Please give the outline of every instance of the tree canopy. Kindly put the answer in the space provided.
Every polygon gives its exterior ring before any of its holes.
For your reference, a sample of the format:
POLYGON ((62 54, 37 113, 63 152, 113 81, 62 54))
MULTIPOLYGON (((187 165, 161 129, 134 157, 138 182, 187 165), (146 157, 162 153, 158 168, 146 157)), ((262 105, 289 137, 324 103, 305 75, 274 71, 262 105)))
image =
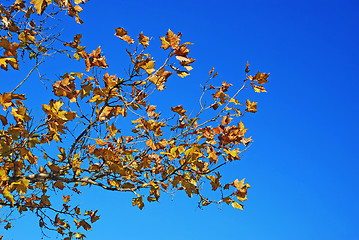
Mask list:
POLYGON ((6 229, 11 228, 15 217, 29 211, 38 217, 39 225, 45 235, 47 231, 55 230, 66 239, 84 239, 84 231, 91 230, 91 224, 100 219, 98 210, 87 210, 72 202, 71 196, 80 194, 84 186, 93 186, 103 190, 133 193, 132 205, 142 209, 147 202, 157 202, 162 194, 183 190, 190 197, 196 197, 200 208, 215 203, 225 203, 237 209, 242 209, 250 186, 244 179, 226 183, 221 181, 221 167, 234 161, 239 161, 243 153, 252 142, 241 119, 245 114, 257 112, 257 102, 248 99, 241 103, 239 97, 249 89, 257 93, 266 92, 263 84, 267 83, 269 74, 258 72, 251 75, 248 62, 243 68, 243 81, 234 83, 219 80, 214 68, 210 69, 201 88, 198 105, 192 109, 185 109, 181 104, 165 110, 151 103, 151 97, 159 91, 165 91, 167 82, 176 77, 189 77, 195 59, 190 56, 191 42, 181 42, 181 34, 169 30, 158 39, 150 38, 142 32, 136 37, 121 27, 114 29, 115 35, 124 45, 123 57, 128 59, 128 69, 124 72, 110 72, 102 48, 88 50, 81 41, 82 35, 77 33, 71 40, 62 38, 59 28, 54 27, 58 18, 70 16, 79 24, 83 24, 79 15, 86 0, 35 0, 27 1, 17 0, 0 3, 0 67, 11 74, 15 71, 28 71, 26 77, 20 81, 12 91, 0 93, 0 118, 2 125, 0 132, 0 189, 1 221, 6 229), (22 87, 32 73, 39 70, 40 81, 44 79, 41 66, 46 58, 67 55, 66 65, 73 61, 83 62, 83 71, 59 73, 60 77, 44 82, 44 88, 37 91, 52 91, 53 98, 39 106, 29 104, 26 97, 27 89, 22 87), (148 49, 150 44, 163 49, 163 61, 154 59, 148 49), (218 193, 214 200, 207 195, 212 191, 218 193), (28 70, 23 66, 32 66, 28 70), (37 107, 42 110, 34 112, 37 107))

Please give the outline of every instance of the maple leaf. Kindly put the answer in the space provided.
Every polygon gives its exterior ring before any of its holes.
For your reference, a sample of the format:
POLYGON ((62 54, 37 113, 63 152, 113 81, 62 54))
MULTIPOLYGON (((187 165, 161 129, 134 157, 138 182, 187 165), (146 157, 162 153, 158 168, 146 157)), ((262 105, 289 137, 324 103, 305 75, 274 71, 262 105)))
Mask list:
POLYGON ((249 65, 248 61, 247 60, 245 72, 248 73, 250 72, 249 67, 248 69, 249 65))
POLYGON ((138 38, 140 43, 141 44, 145 47, 147 47, 149 44, 149 37, 143 35, 143 32, 141 32, 138 38))
MULTIPOLYGON (((186 45, 187 44, 183 44, 174 49, 174 51, 171 55, 173 56, 174 55, 186 57, 190 51, 187 47, 186 45)), ((187 45, 190 44, 192 43, 188 43, 187 45)))
POLYGON ((258 111, 256 109, 257 107, 257 102, 252 101, 254 102, 252 102, 248 99, 247 98, 246 105, 247 109, 244 111, 249 112, 250 112, 254 113, 258 111))
POLYGON ((155 73, 154 65, 155 63, 156 62, 149 59, 147 59, 139 63, 141 68, 145 70, 148 75, 149 73, 149 75, 153 73, 154 71, 155 73))
POLYGON ((153 139, 149 139, 146 141, 146 145, 152 149, 152 150, 156 150, 156 147, 153 141, 151 140, 153 139))
POLYGON ((52 0, 31 0, 30 4, 34 4, 34 8, 36 9, 38 15, 41 15, 44 11, 48 5, 52 3, 52 0))
POLYGON ((7 93, 1 94, 0 92, 0 103, 3 107, 4 111, 5 111, 10 107, 15 105, 12 101, 15 99, 25 100, 25 95, 23 94, 17 94, 7 93))
POLYGON ((4 38, 0 38, 1 39, 0 43, 0 47, 4 48, 5 49, 4 56, 9 57, 13 57, 17 58, 17 49, 19 48, 19 44, 17 43, 8 41, 6 37, 2 37, 4 38))
POLYGON ((176 49, 178 46, 180 42, 180 39, 181 33, 179 33, 176 35, 169 29, 166 35, 166 37, 160 37, 162 44, 161 49, 162 47, 165 51, 166 50, 170 47, 173 47, 171 48, 176 49))
POLYGON ((19 69, 18 66, 18 60, 16 58, 10 57, 3 57, 1 58, 0 59, 0 64, 1 68, 7 71, 8 69, 8 64, 10 64, 13 68, 17 70, 19 69))
POLYGON ((229 117, 229 113, 225 116, 224 116, 221 122, 221 125, 226 126, 224 125, 228 125, 231 121, 233 119, 229 117))
POLYGON ((148 78, 149 81, 155 84, 158 90, 161 91, 165 89, 164 82, 165 84, 167 80, 172 73, 168 71, 164 71, 166 70, 163 68, 161 68, 151 75, 148 78))
POLYGON ((4 116, 0 114, 0 119, 3 125, 4 126, 8 124, 7 118, 4 116))
POLYGON ((116 36, 130 44, 134 43, 134 40, 130 38, 131 37, 127 35, 127 31, 124 28, 120 27, 119 28, 115 28, 116 31, 115 36, 116 36))
POLYGON ((108 66, 106 62, 106 60, 104 56, 101 56, 101 50, 100 45, 95 51, 94 49, 90 55, 88 55, 84 50, 82 53, 85 58, 86 69, 87 73, 92 67, 97 66, 103 68, 107 68, 108 66))
POLYGON ((178 107, 171 107, 171 109, 172 111, 177 113, 182 116, 185 116, 186 110, 185 111, 181 105, 176 106, 178 107))
POLYGON ((191 74, 187 73, 189 72, 179 70, 179 68, 177 68, 172 65, 169 66, 178 73, 177 74, 177 75, 183 78, 191 74))
POLYGON ((252 83, 251 84, 251 85, 255 91, 255 92, 259 93, 264 92, 266 92, 265 88, 263 86, 259 86, 252 83))
POLYGON ((142 196, 140 196, 136 198, 133 198, 132 202, 133 206, 137 206, 136 205, 142 210, 144 206, 144 205, 143 201, 142 196))
POLYGON ((238 209, 243 210, 243 205, 242 205, 237 202, 232 202, 232 207, 238 209))
POLYGON ((147 115, 150 117, 156 117, 157 115, 154 111, 156 110, 156 106, 154 105, 148 105, 146 108, 147 115))
POLYGON ((74 81, 74 77, 70 76, 72 75, 64 74, 66 75, 62 76, 63 80, 58 81, 54 84, 53 85, 53 91, 56 96, 64 96, 70 99, 71 102, 75 102, 80 92, 81 91, 76 90, 76 87, 74 81))
POLYGON ((263 85, 263 84, 268 82, 268 80, 267 80, 270 74, 269 73, 267 74, 258 72, 253 78, 253 81, 257 81, 259 83, 257 84, 263 85))

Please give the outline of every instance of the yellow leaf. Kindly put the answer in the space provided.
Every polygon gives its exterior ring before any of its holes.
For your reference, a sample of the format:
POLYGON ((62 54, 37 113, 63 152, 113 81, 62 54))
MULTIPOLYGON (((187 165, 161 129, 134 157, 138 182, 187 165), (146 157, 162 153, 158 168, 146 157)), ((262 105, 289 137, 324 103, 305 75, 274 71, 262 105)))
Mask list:
POLYGON ((166 50, 170 47, 170 43, 167 41, 165 37, 160 37, 162 44, 161 49, 162 47, 165 51, 166 50))
POLYGON ((232 157, 236 157, 239 150, 238 149, 232 150, 230 150, 224 149, 224 152, 232 156, 232 157))
POLYGON ((177 71, 177 75, 183 78, 191 74, 187 73, 189 72, 184 71, 177 71))
POLYGON ((14 198, 13 197, 8 190, 4 189, 2 193, 5 198, 13 205, 14 203, 14 198))
POLYGON ((238 190, 242 188, 244 185, 245 178, 240 181, 237 179, 233 182, 233 186, 235 186, 238 190))
MULTIPOLYGON (((12 224, 10 222, 7 223, 6 226, 3 227, 7 230, 10 229, 12 226, 11 226, 12 224)), ((3 239, 1 238, 1 239, 3 239)), ((1 236, 2 237, 2 236, 1 236)))
POLYGON ((52 1, 50 0, 31 0, 30 4, 34 4, 34 8, 35 8, 39 16, 40 15, 44 12, 44 11, 46 8, 48 4, 52 3, 52 1))
POLYGON ((141 32, 138 38, 140 43, 141 44, 145 47, 147 47, 149 44, 149 38, 143 35, 143 32, 141 32))
POLYGON ((258 72, 253 78, 253 81, 257 81, 259 83, 257 84, 263 85, 263 84, 268 82, 268 80, 267 80, 270 74, 269 73, 267 74, 258 72))
POLYGON ((8 177, 6 171, 2 169, 0 171, 0 181, 7 181, 8 177))
POLYGON ((236 105, 243 105, 240 103, 239 102, 237 99, 232 98, 228 101, 231 103, 231 102, 235 104, 236 105))
POLYGON ((125 41, 129 43, 130 44, 134 43, 135 42, 134 40, 130 38, 131 37, 127 35, 127 31, 124 28, 120 27, 119 28, 115 28, 116 31, 115 36, 116 36, 125 41))
POLYGON ((232 202, 232 206, 233 208, 243 210, 243 205, 240 204, 236 202, 232 202))
POLYGON ((186 109, 185 111, 181 105, 176 106, 178 107, 171 107, 171 109, 172 111, 177 113, 182 116, 184 116, 186 112, 186 109))
POLYGON ((144 205, 143 201, 142 196, 140 196, 136 198, 133 198, 132 203, 133 206, 137 206, 136 205, 142 210, 144 206, 144 205))
POLYGON ((255 101, 251 102, 248 98, 246 102, 246 108, 247 106, 246 112, 250 112, 254 113, 258 111, 256 109, 257 107, 257 102, 253 102, 255 101))
POLYGON ((10 57, 3 57, 1 58, 0 59, 0 67, 3 69, 7 71, 8 69, 8 64, 10 64, 14 69, 18 70, 18 63, 17 59, 10 57))

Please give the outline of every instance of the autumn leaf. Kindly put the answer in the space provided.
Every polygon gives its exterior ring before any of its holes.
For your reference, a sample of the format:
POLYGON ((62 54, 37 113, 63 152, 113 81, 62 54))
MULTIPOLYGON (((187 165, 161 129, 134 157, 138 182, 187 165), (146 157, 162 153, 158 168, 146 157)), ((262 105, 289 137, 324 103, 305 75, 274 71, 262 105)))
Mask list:
POLYGON ((144 32, 141 32, 138 38, 140 43, 141 44, 145 47, 147 47, 149 44, 149 37, 144 36, 143 33, 144 32))
POLYGON ((186 112, 186 109, 185 111, 181 105, 176 106, 178 107, 171 107, 171 109, 172 111, 177 113, 182 116, 184 116, 186 112))
POLYGON ((120 27, 119 28, 115 28, 116 31, 115 36, 116 36, 130 44, 134 43, 135 42, 134 40, 130 38, 131 37, 127 35, 127 31, 124 28, 120 27))
POLYGON ((256 85, 252 83, 251 84, 251 85, 255 91, 255 92, 259 93, 264 92, 266 92, 265 88, 262 86, 256 85))
POLYGON ((151 60, 146 60, 148 61, 144 61, 144 62, 141 66, 141 68, 145 70, 148 75, 149 73, 149 75, 153 73, 155 71, 154 66, 155 62, 151 60))
POLYGON ((248 73, 250 72, 249 67, 250 64, 248 62, 247 60, 245 72, 248 73))
POLYGON ((164 82, 165 84, 167 80, 171 75, 172 73, 168 71, 164 71, 166 70, 163 68, 161 68, 154 73, 148 77, 148 79, 151 83, 155 84, 157 89, 160 91, 164 90, 165 89, 164 82))
POLYGON ((152 149, 152 150, 156 150, 156 147, 153 141, 151 140, 153 139, 149 139, 146 141, 146 145, 152 149))
POLYGON ((44 11, 48 5, 52 3, 52 0, 31 0, 30 4, 34 4, 34 8, 36 9, 38 15, 41 15, 44 11))
POLYGON ((232 202, 232 206, 233 208, 243 210, 243 205, 242 205, 237 202, 232 202))
POLYGON ((8 57, 12 57, 17 58, 17 51, 19 47, 19 44, 15 42, 11 42, 5 37, 1 38, 0 39, 0 47, 4 48, 5 49, 4 56, 8 57))
POLYGON ((21 100, 25 100, 25 95, 23 94, 19 94, 5 93, 1 94, 0 92, 0 105, 4 106, 3 107, 4 112, 5 111, 10 107, 15 105, 12 101, 17 99, 21 100))
POLYGON ((4 126, 8 124, 7 118, 5 116, 1 115, 0 114, 0 119, 3 125, 4 126))
POLYGON ((172 65, 169 66, 178 73, 177 74, 177 75, 183 78, 189 75, 191 75, 186 71, 182 71, 178 68, 177 68, 172 65))
POLYGON ((230 123, 232 119, 232 118, 229 117, 229 112, 227 115, 222 118, 221 125, 225 126, 226 125, 230 124, 230 123))
POLYGON ((253 78, 253 81, 257 81, 259 83, 257 84, 263 85, 263 84, 268 82, 268 80, 267 80, 270 74, 269 73, 267 74, 258 72, 253 78))
POLYGON ((18 66, 18 62, 16 58, 10 57, 1 57, 0 60, 0 67, 5 70, 7 71, 8 69, 8 64, 10 64, 13 68, 17 70, 19 69, 18 66))
POLYGON ((252 101, 254 102, 252 102, 248 99, 247 98, 246 105, 247 109, 244 111, 249 112, 250 112, 254 113, 258 111, 256 109, 257 107, 257 102, 252 101))
POLYGON ((136 198, 133 198, 132 203, 133 206, 136 206, 142 210, 144 206, 144 205, 143 201, 142 196, 140 196, 136 198))
POLYGON ((180 42, 180 39, 181 33, 179 33, 176 35, 169 29, 166 35, 166 37, 160 37, 162 44, 161 49, 162 47, 165 51, 166 50, 170 47, 174 48, 173 49, 177 48, 180 42))
POLYGON ((9 222, 3 227, 7 230, 9 229, 12 228, 12 224, 9 222))
POLYGON ((85 58, 86 69, 87 73, 90 69, 91 68, 95 66, 103 68, 107 68, 108 67, 105 57, 101 55, 101 50, 100 45, 95 51, 94 49, 90 55, 83 51, 83 54, 85 58))
POLYGON ((237 178, 233 183, 233 186, 237 188, 238 190, 242 188, 244 185, 245 178, 244 180, 243 178, 240 182, 237 178))

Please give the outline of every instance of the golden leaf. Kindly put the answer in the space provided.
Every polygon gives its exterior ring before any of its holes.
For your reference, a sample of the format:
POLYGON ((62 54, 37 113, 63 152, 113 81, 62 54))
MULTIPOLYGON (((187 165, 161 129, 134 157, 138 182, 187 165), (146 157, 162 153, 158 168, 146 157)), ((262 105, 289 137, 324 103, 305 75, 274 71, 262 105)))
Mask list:
POLYGON ((48 5, 49 3, 50 5, 52 1, 50 0, 31 0, 30 4, 34 4, 34 8, 36 9, 38 15, 41 15, 44 11, 48 5))
POLYGON ((268 80, 267 80, 270 74, 269 73, 267 74, 258 72, 253 78, 253 81, 257 81, 259 83, 257 84, 263 85, 263 84, 268 82, 268 80))
POLYGON ((149 38, 143 35, 143 32, 141 32, 138 38, 140 43, 141 44, 145 47, 147 47, 149 44, 149 38))
POLYGON ((257 107, 257 102, 252 101, 254 102, 252 102, 248 99, 247 98, 246 105, 247 109, 244 111, 249 112, 250 112, 254 113, 258 111, 256 109, 257 107))
POLYGON ((178 107, 171 107, 171 109, 172 111, 177 113, 182 116, 184 116, 186 112, 186 109, 185 111, 181 105, 176 106, 178 107))
POLYGON ((237 202, 232 202, 232 206, 233 208, 243 210, 243 205, 242 205, 237 202))
POLYGON ((133 198, 132 203, 133 206, 137 206, 136 205, 142 210, 144 206, 144 205, 143 201, 142 196, 140 196, 136 198, 133 198))
POLYGON ((8 64, 10 64, 13 68, 17 70, 19 69, 18 66, 18 60, 16 58, 8 57, 1 57, 0 60, 0 67, 5 70, 7 71, 8 69, 8 64))
POLYGON ((180 40, 181 33, 179 33, 176 35, 169 29, 166 35, 166 37, 160 37, 162 44, 161 49, 162 47, 165 51, 166 50, 170 47, 173 47, 171 48, 176 49, 178 47, 180 40))
POLYGON ((134 43, 134 40, 130 38, 131 37, 127 35, 127 31, 124 28, 120 27, 119 28, 115 28, 116 31, 115 36, 116 36, 130 44, 134 43))

